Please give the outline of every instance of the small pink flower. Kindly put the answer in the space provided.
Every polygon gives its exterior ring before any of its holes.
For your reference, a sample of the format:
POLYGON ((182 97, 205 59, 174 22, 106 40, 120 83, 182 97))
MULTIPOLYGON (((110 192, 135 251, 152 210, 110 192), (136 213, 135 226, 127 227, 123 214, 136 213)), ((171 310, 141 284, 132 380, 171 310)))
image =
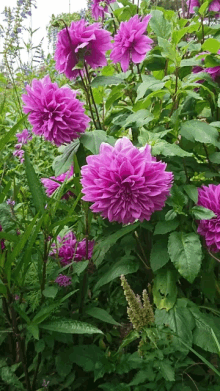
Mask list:
MULTIPOLYGON (((5 249, 5 243, 4 239, 1 239, 0 242, 0 247, 2 251, 5 249)), ((0 232, 4 231, 3 230, 2 226, 0 224, 0 232)))
POLYGON ((69 277, 65 275, 59 274, 60 275, 56 278, 55 282, 60 286, 62 286, 66 287, 72 284, 71 277, 69 277))
POLYGON ((21 145, 23 144, 27 144, 28 141, 32 139, 32 135, 31 137, 27 129, 24 129, 21 133, 17 133, 16 136, 18 140, 18 143, 21 143, 21 145))
POLYGON ((137 15, 136 15, 126 22, 121 22, 118 32, 115 36, 115 41, 113 45, 113 49, 110 55, 111 60, 115 63, 120 62, 123 72, 127 72, 130 62, 137 64, 142 62, 145 58, 147 52, 151 50, 151 44, 154 42, 146 34, 147 25, 152 15, 149 14, 142 19, 137 15))
MULTIPOLYGON (((46 190, 46 193, 48 197, 51 197, 55 191, 59 188, 64 181, 65 181, 67 177, 68 179, 72 177, 74 172, 73 171, 73 166, 71 166, 70 170, 58 176, 57 177, 53 176, 49 178, 41 178, 41 182, 42 182, 46 190)), ((68 199, 69 197, 74 195, 72 192, 68 191, 63 197, 63 198, 68 199)))

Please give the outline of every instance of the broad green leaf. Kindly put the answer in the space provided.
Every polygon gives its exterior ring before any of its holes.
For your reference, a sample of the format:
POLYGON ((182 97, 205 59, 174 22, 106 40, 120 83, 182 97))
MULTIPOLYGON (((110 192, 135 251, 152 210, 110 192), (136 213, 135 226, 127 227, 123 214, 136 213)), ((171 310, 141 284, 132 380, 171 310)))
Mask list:
POLYGON ((25 167, 29 188, 31 192, 34 204, 36 208, 37 212, 40 211, 42 215, 45 211, 46 198, 42 185, 36 173, 28 155, 26 151, 25 153, 25 167))
POLYGON ((11 389, 16 389, 16 391, 24 391, 25 389, 20 381, 17 376, 13 373, 12 369, 8 366, 4 367, 3 366, 0 370, 0 377, 1 379, 4 383, 5 384, 9 385, 11 389))
POLYGON ((116 322, 113 318, 108 312, 103 309, 96 307, 93 308, 85 310, 86 313, 91 316, 104 322, 112 324, 118 326, 120 326, 120 323, 116 322))
POLYGON ((160 140, 154 145, 152 145, 152 154, 155 155, 159 155, 161 154, 165 156, 173 156, 188 157, 192 156, 192 153, 185 151, 176 144, 171 144, 164 140, 160 140))
POLYGON ((191 121, 186 121, 181 124, 181 130, 180 132, 182 136, 191 141, 194 142, 198 141, 198 142, 211 144, 220 148, 219 135, 218 131, 207 123, 197 120, 189 120, 191 121))
POLYGON ((164 87, 165 83, 160 80, 158 80, 152 76, 148 75, 143 78, 143 82, 138 86, 137 91, 137 96, 136 101, 140 100, 139 99, 143 98, 147 90, 150 90, 155 91, 160 90, 164 87))
POLYGON ((85 372, 94 371, 96 364, 104 358, 105 356, 104 352, 97 346, 93 344, 89 344, 91 345, 83 345, 73 346, 73 348, 68 350, 68 356, 71 361, 71 362, 75 363, 84 369, 85 372))
POLYGON ((18 131, 23 124, 27 117, 27 115, 25 115, 6 133, 0 140, 0 151, 2 151, 7 143, 11 140, 11 138, 15 135, 16 131, 18 131))
POLYGON ((39 340, 39 329, 38 325, 31 324, 27 326, 27 330, 32 334, 35 339, 39 340))
POLYGON ((90 324, 83 322, 66 318, 54 318, 54 319, 46 323, 44 323, 40 324, 40 328, 51 331, 60 332, 58 333, 78 334, 94 334, 96 333, 103 334, 101 330, 90 324))
POLYGON ((94 290, 96 290, 108 283, 121 276, 122 274, 125 275, 132 273, 134 273, 138 270, 139 266, 139 263, 135 257, 130 255, 131 256, 125 255, 121 260, 112 265, 108 271, 99 279, 94 288, 94 290))
POLYGON ((119 239, 129 233, 133 231, 138 227, 140 223, 138 221, 137 223, 130 225, 127 226, 120 229, 114 233, 103 239, 95 246, 93 253, 93 260, 96 266, 98 267, 102 262, 105 256, 105 255, 112 245, 114 245, 117 241, 119 239))
POLYGON ((62 154, 56 157, 53 162, 52 166, 55 172, 55 176, 58 176, 63 173, 67 171, 73 163, 73 157, 76 153, 77 152, 80 145, 80 143, 79 139, 77 139, 72 142, 66 146, 64 148, 63 146, 59 148, 59 151, 62 151, 62 154))
POLYGON ((158 10, 151 10, 151 14, 152 16, 149 22, 149 24, 151 28, 157 36, 157 37, 161 37, 167 39, 169 39, 171 34, 171 23, 166 20, 162 11, 158 10))
POLYGON ((166 309, 167 311, 171 309, 175 304, 177 296, 177 288, 176 284, 177 278, 177 273, 175 270, 165 269, 161 269, 159 272, 158 271, 154 280, 153 291, 154 302, 158 309, 166 309))
POLYGON ((56 294, 57 296, 58 291, 58 287, 56 286, 48 286, 50 287, 46 287, 43 291, 44 292, 42 292, 45 297, 51 298, 55 298, 56 294))
POLYGON ((168 232, 175 231, 175 230, 179 225, 179 221, 177 220, 172 220, 170 221, 159 221, 156 225, 154 232, 154 235, 160 235, 168 233, 168 232))
POLYGON ((207 7, 208 7, 209 3, 209 1, 207 1, 203 3, 199 9, 199 14, 201 15, 205 15, 207 7))
POLYGON ((220 48, 220 43, 217 39, 211 38, 207 38, 209 39, 206 39, 202 46, 202 48, 205 52, 206 51, 213 53, 217 53, 220 48))
POLYGON ((73 363, 71 361, 67 354, 64 352, 59 352, 55 359, 55 364, 57 372, 62 378, 65 378, 71 372, 73 363))
POLYGON ((108 136, 105 131, 101 130, 94 130, 90 132, 87 132, 81 136, 80 140, 84 147, 94 154, 99 154, 99 151, 101 143, 104 142, 109 144, 114 145, 116 141, 113 136, 108 136))
POLYGON ((214 152, 214 153, 209 155, 209 158, 211 162, 216 164, 220 164, 220 152, 214 152))
POLYGON ((209 220, 217 216, 216 215, 212 210, 211 210, 207 208, 200 206, 194 206, 191 210, 192 214, 194 215, 196 219, 201 220, 209 220))
POLYGON ((183 299, 178 299, 176 305, 171 309, 167 312, 165 309, 159 310, 158 308, 155 312, 155 322, 157 326, 165 325, 169 327, 174 333, 191 346, 193 341, 192 329, 193 331, 195 324, 194 317, 188 308, 184 305, 180 305, 182 300, 183 299))
POLYGON ((165 237, 160 238, 155 241, 152 247, 150 255, 150 264, 153 271, 154 272, 163 267, 169 260, 169 255, 167 249, 167 238, 165 237))
POLYGON ((198 188, 197 190, 196 186, 192 185, 184 185, 183 187, 185 191, 189 198, 193 200, 196 204, 198 201, 198 188))
POLYGON ((154 119, 154 117, 150 112, 149 110, 143 109, 142 109, 128 116, 125 121, 124 126, 125 127, 133 123, 136 123, 136 126, 139 127, 145 125, 154 119))
POLYGON ((115 85, 119 84, 124 83, 124 80, 118 76, 98 76, 94 78, 91 84, 92 87, 104 86, 115 85))
POLYGON ((168 250, 171 260, 178 271, 185 279, 192 283, 200 271, 202 258, 202 249, 200 240, 198 235, 194 233, 174 232, 170 234, 168 242, 168 250))
POLYGON ((167 58, 176 63, 177 52, 176 52, 175 48, 168 40, 163 38, 159 36, 158 39, 158 43, 159 45, 162 49, 162 56, 167 58))
POLYGON ((134 376, 132 380, 129 384, 130 388, 132 386, 135 386, 144 383, 146 384, 148 379, 148 382, 154 380, 156 375, 151 367, 150 366, 144 369, 139 370, 134 376))
POLYGON ((170 382, 174 382, 175 380, 175 369, 171 364, 172 362, 167 359, 160 361, 159 364, 160 371, 165 380, 170 382))

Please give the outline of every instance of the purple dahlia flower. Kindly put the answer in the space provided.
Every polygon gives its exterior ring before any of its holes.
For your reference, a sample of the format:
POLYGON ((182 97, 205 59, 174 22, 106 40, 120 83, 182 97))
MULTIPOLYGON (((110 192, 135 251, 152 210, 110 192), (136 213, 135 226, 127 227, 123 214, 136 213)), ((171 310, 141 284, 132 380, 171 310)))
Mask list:
POLYGON ((117 0, 93 0, 91 7, 92 15, 92 17, 96 20, 98 20, 100 16, 103 20, 104 16, 104 13, 107 12, 108 12, 108 7, 110 3, 113 3, 117 0))
POLYGON ((33 132, 38 135, 42 136, 46 139, 58 146, 64 143, 69 143, 80 136, 86 129, 90 120, 88 116, 84 113, 83 103, 76 98, 77 92, 71 90, 70 88, 66 87, 59 88, 57 83, 52 83, 48 75, 41 80, 34 79, 31 86, 26 86, 27 94, 21 95, 25 105, 23 108, 24 113, 29 114, 28 120, 33 126, 33 132))
MULTIPOLYGON (((205 72, 209 74, 215 82, 217 80, 220 75, 220 66, 210 67, 206 68, 201 66, 196 66, 194 67, 193 68, 193 73, 205 72)), ((205 54, 209 54, 209 52, 203 52, 198 55, 205 54)), ((199 80, 198 83, 201 83, 205 80, 199 80)), ((204 58, 201 59, 202 63, 204 62, 204 58)), ((219 49, 218 54, 220 54, 220 50, 219 49)))
POLYGON ((82 176, 81 182, 83 186, 82 192, 84 193, 83 200, 95 203, 91 207, 93 212, 100 212, 102 216, 110 221, 115 221, 125 224, 132 223, 137 219, 141 221, 145 220, 149 220, 153 212, 162 209, 169 194, 173 179, 173 173, 165 171, 166 167, 165 163, 156 161, 156 158, 151 155, 149 145, 139 149, 134 146, 128 138, 124 137, 117 141, 114 147, 105 143, 101 143, 99 155, 87 156, 87 165, 83 166, 81 170, 82 176))
POLYGON ((60 275, 56 278, 55 282, 60 286, 62 286, 66 287, 72 284, 71 277, 69 277, 65 275, 59 274, 60 275))
MULTIPOLYGON (((187 0, 187 5, 189 8, 189 13, 191 13, 191 14, 195 13, 194 7, 199 7, 203 4, 202 3, 201 1, 201 5, 199 0, 187 0)), ((220 0, 213 0, 210 4, 208 10, 208 11, 212 12, 210 11, 216 12, 220 12, 220 0)))
MULTIPOLYGON (((70 233, 66 234, 62 239, 59 235, 57 238, 59 243, 58 242, 58 247, 57 249, 55 245, 52 245, 52 251, 50 254, 51 256, 58 255, 58 257, 62 259, 60 261, 62 265, 66 265, 74 261, 77 262, 81 261, 82 259, 86 259, 86 238, 81 241, 77 241, 77 240, 73 232, 68 232, 70 233)), ((94 245, 94 241, 88 241, 88 259, 91 259, 94 245)))
MULTIPOLYGON (((73 176, 73 166, 71 166, 70 170, 58 176, 57 177, 53 176, 49 178, 41 178, 41 182, 42 182, 46 190, 46 193, 48 197, 51 197, 53 194, 61 185, 65 180, 67 177, 68 179, 73 176)), ((63 197, 63 198, 68 199, 73 193, 69 191, 63 197)))
POLYGON ((121 22, 118 32, 115 36, 115 41, 113 45, 113 49, 110 55, 111 60, 115 63, 120 62, 123 72, 127 71, 131 61, 137 64, 142 62, 145 58, 147 52, 151 50, 151 45, 154 41, 144 34, 146 34, 147 25, 152 15, 149 14, 143 18, 143 21, 137 14, 128 21, 124 22, 121 22))
POLYGON ((211 210, 216 214, 216 217, 209 220, 200 220, 197 232, 205 238, 206 244, 210 251, 215 252, 215 253, 220 251, 220 185, 215 185, 211 184, 207 186, 203 186, 198 189, 198 205, 202 206, 211 210))
POLYGON ((89 64, 93 69, 107 65, 107 60, 105 56, 106 51, 112 49, 111 36, 109 32, 100 28, 100 23, 95 23, 90 25, 83 19, 79 21, 72 22, 68 30, 65 28, 59 32, 55 54, 56 68, 60 73, 64 73, 68 79, 76 78, 80 73, 80 69, 73 70, 77 63, 82 60, 89 64))

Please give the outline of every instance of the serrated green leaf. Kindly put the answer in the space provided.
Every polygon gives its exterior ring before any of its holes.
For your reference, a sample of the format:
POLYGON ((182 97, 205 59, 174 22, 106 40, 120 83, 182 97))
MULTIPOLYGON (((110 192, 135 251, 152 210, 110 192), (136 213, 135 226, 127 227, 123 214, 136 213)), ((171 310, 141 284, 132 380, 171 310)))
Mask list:
POLYGON ((192 283, 200 271, 202 258, 202 249, 200 240, 198 235, 194 233, 189 233, 187 234, 183 232, 174 232, 170 234, 168 242, 168 250, 171 260, 178 271, 185 279, 192 283))
POLYGON ((179 221, 177 220, 172 220, 170 221, 159 221, 156 225, 154 232, 154 235, 160 235, 168 233, 175 230, 179 225, 179 221))
POLYGON ((45 297, 51 298, 55 298, 56 294, 57 296, 58 291, 58 287, 56 286, 48 286, 50 287, 46 287, 43 291, 44 292, 42 292, 45 297))
POLYGON ((167 249, 167 238, 165 237, 160 238, 156 240, 155 240, 151 250, 150 257, 150 264, 153 271, 154 272, 163 267, 169 260, 169 255, 167 249))
POLYGON ((66 318, 55 318, 49 322, 40 324, 40 328, 51 331, 60 332, 58 333, 78 334, 94 334, 96 333, 103 334, 101 330, 90 324, 84 322, 73 320, 66 318))
POLYGON ((161 269, 156 275, 155 279, 154 280, 153 292, 154 302, 156 305, 158 309, 166 309, 167 311, 171 309, 175 304, 177 296, 177 285, 176 287, 177 274, 175 270, 165 269, 161 269))
POLYGON ((151 14, 152 16, 149 22, 149 24, 151 28, 157 36, 157 37, 161 37, 167 39, 169 39, 171 34, 171 23, 165 19, 163 12, 159 10, 151 10, 151 14))
POLYGON ((184 185, 183 187, 185 191, 189 198, 193 200, 196 204, 198 201, 198 188, 197 190, 196 186, 192 185, 184 185))
POLYGON ((92 87, 105 86, 111 85, 115 85, 119 84, 124 83, 124 80, 122 78, 115 76, 98 76, 94 78, 91 84, 92 87))
POLYGON ((63 148, 62 146, 62 155, 57 156, 54 160, 52 166, 55 172, 55 176, 58 176, 63 173, 67 171, 73 163, 73 157, 79 149, 80 143, 79 139, 78 138, 63 148))
POLYGON ((201 220, 209 220, 217 216, 216 215, 212 210, 211 210, 202 206, 197 206, 199 205, 195 206, 191 209, 192 214, 194 215, 196 219, 201 220))
POLYGON ((189 120, 191 121, 186 121, 181 124, 181 130, 180 132, 182 136, 191 141, 194 142, 198 141, 198 142, 211 144, 220 148, 219 135, 218 131, 207 123, 201 121, 195 120, 189 120))

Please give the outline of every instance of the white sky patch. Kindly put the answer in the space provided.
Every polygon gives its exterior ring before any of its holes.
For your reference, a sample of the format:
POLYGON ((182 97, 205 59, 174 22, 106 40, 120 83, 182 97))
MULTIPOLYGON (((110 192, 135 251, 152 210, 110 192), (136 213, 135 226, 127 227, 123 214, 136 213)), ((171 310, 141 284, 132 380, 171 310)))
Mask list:
MULTIPOLYGON (((39 29, 33 36, 33 44, 38 45, 41 39, 44 37, 43 46, 44 51, 47 53, 48 44, 46 26, 48 25, 51 18, 52 14, 57 15, 63 13, 73 12, 77 12, 87 7, 87 1, 85 0, 36 0, 37 10, 32 6, 32 30, 39 29)), ((0 24, 4 26, 7 25, 3 22, 4 16, 1 14, 6 6, 11 8, 16 7, 17 0, 0 0, 0 24)), ((25 26, 28 27, 31 25, 31 17, 28 16, 26 20, 25 26)), ((0 51, 2 51, 3 45, 2 38, 0 38, 0 51)), ((26 55, 23 61, 27 60, 26 55)), ((1 63, 1 57, 0 60, 1 63)))

